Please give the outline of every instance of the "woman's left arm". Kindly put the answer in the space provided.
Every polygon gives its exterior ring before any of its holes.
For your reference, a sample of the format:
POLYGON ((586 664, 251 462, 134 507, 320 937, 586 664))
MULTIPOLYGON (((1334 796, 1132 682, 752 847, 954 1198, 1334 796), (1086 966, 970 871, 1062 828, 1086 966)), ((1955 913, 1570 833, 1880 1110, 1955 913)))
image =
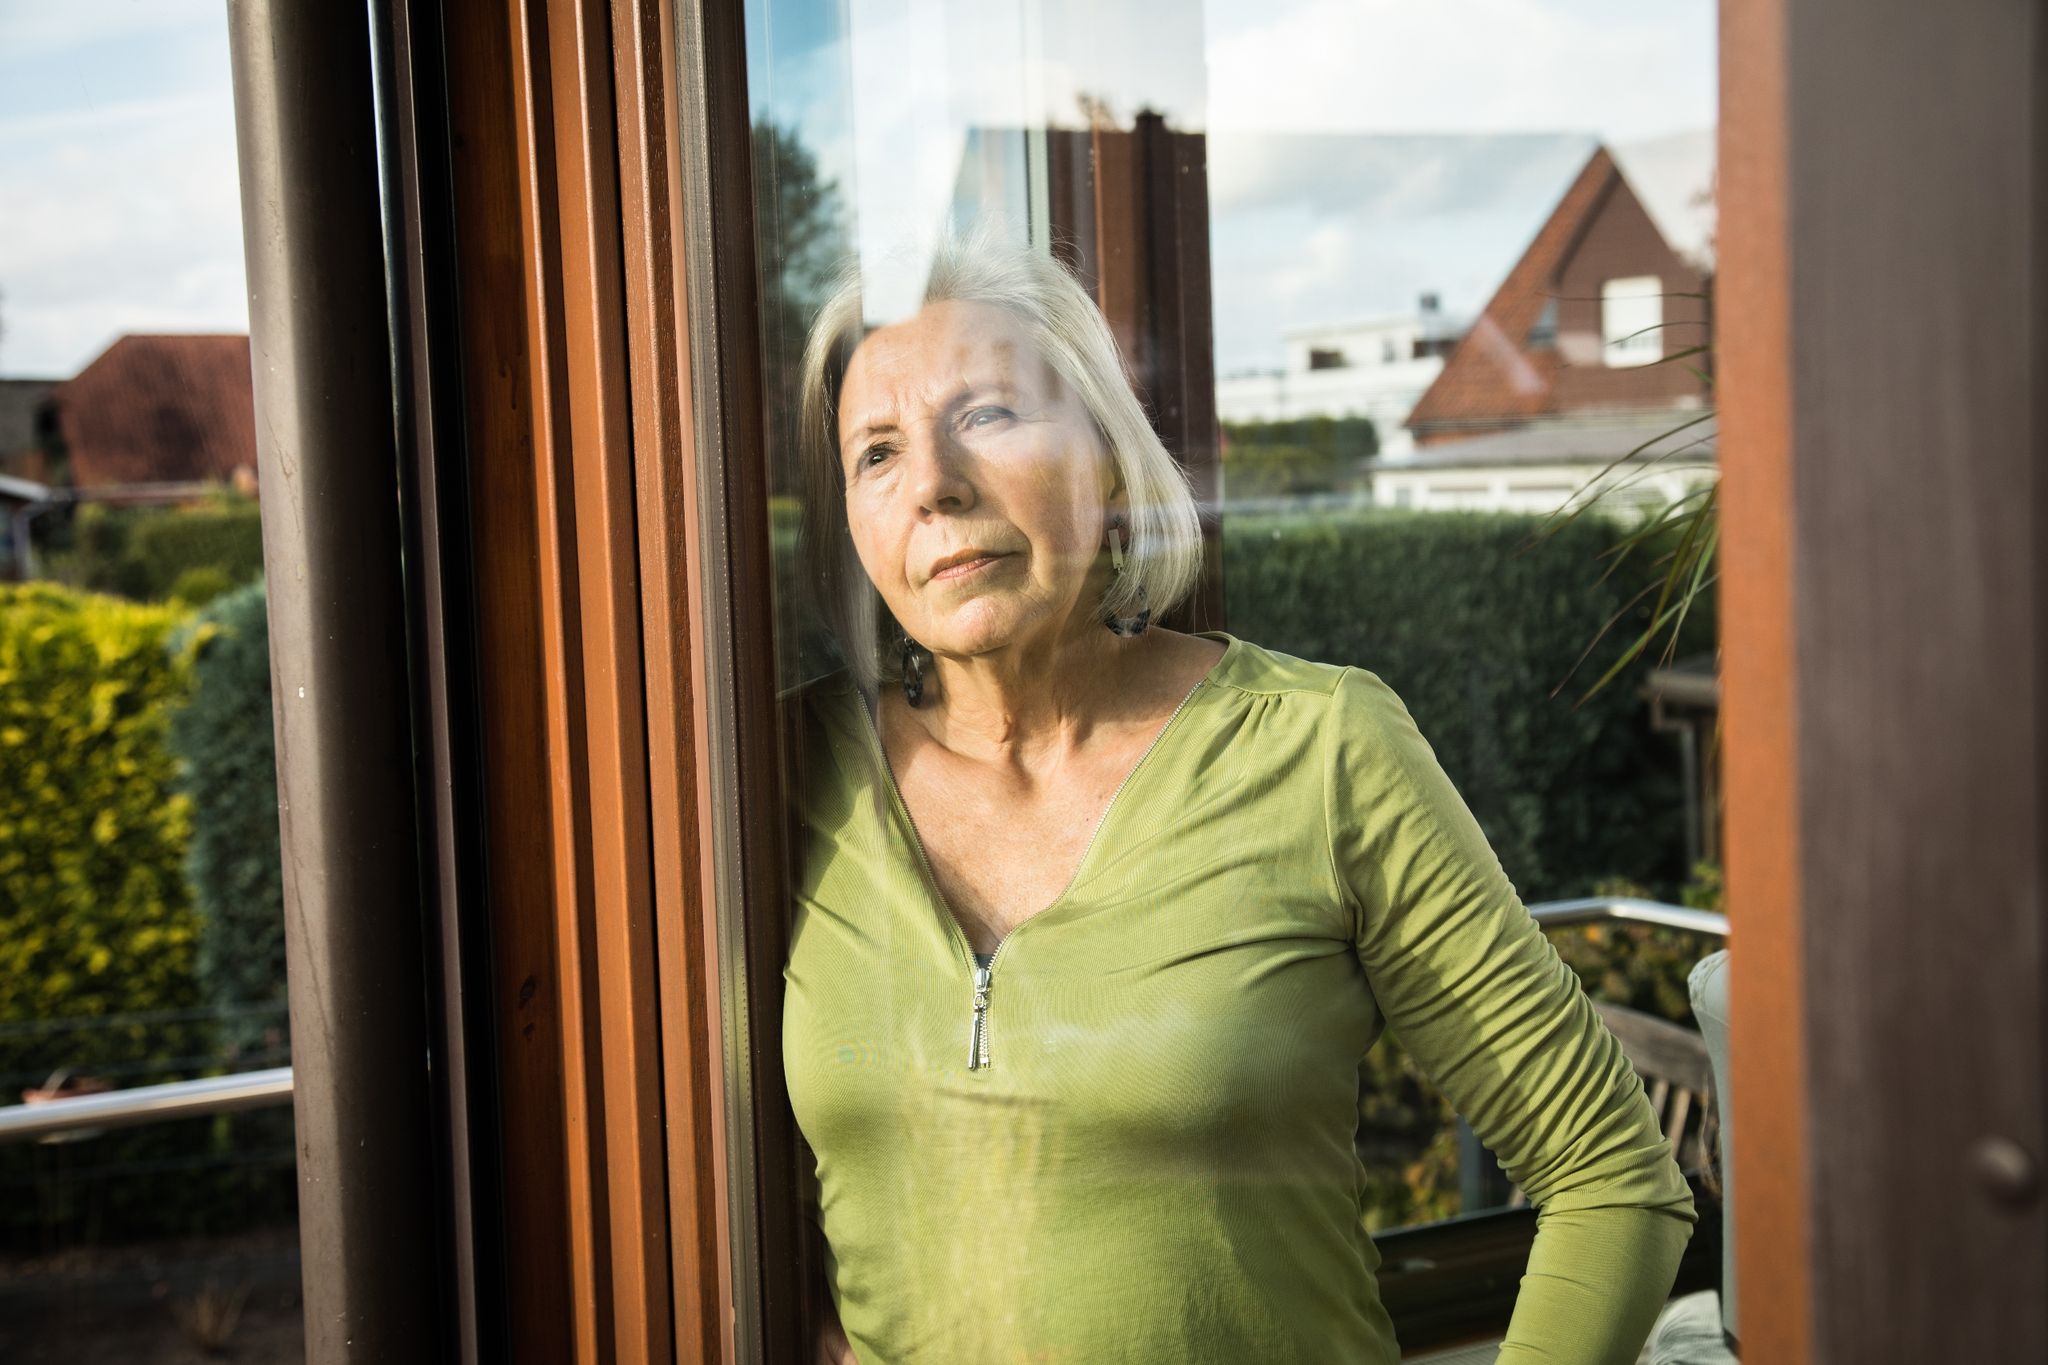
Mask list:
POLYGON ((1475 821, 1397 696, 1372 674, 1348 669, 1337 686, 1329 742, 1327 801, 1333 870, 1355 905, 1359 956, 1389 1026, 1538 1208, 1537 1232, 1500 1364, 1632 1365, 1669 1291, 1695 1216, 1691 1196, 1632 1067, 1565 964, 1527 912, 1475 821))

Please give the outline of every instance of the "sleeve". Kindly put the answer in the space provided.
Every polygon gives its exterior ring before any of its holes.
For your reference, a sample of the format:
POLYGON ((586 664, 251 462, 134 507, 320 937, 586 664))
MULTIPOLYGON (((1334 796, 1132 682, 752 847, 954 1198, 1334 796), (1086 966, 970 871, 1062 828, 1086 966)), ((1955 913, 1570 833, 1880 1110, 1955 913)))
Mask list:
POLYGON ((1398 697, 1377 676, 1352 668, 1336 684, 1326 795, 1333 869, 1352 900, 1359 957, 1388 1025, 1538 1208, 1537 1232, 1499 1365, 1632 1365, 1668 1294, 1695 1217, 1690 1192, 1660 1132, 1640 1080, 1572 974, 1527 912, 1480 829, 1398 697))

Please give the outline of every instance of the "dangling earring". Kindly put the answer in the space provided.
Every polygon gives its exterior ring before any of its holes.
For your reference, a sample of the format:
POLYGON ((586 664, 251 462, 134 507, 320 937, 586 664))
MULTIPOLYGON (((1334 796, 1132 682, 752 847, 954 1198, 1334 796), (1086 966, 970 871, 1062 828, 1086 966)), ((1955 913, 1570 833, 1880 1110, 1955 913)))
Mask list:
MULTIPOLYGON (((1124 617, 1105 615, 1104 625, 1119 637, 1129 638, 1142 634, 1148 627, 1151 615, 1143 585, 1138 583, 1136 596, 1141 608, 1135 616, 1124 617)), ((1108 543, 1113 571, 1120 585, 1126 578, 1126 565, 1123 537, 1127 524, 1123 514, 1117 514, 1109 520, 1108 543)))
POLYGON ((901 666, 903 694, 907 703, 912 708, 920 707, 923 696, 923 663, 920 648, 906 635, 903 640, 901 666))

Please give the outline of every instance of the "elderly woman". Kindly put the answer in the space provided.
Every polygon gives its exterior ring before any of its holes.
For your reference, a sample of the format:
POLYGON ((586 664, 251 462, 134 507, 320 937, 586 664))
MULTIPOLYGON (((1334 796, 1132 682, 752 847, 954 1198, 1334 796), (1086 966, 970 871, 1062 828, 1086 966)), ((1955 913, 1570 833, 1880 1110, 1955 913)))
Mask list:
POLYGON ((1053 260, 984 240, 942 250, 916 315, 868 332, 857 287, 842 289, 817 321, 804 364, 807 539, 851 666, 803 692, 802 855, 787 980, 784 1057, 794 1113, 814 1155, 832 1313, 820 1356, 869 1362, 1395 1362, 1399 1355, 1361 1213, 1367 1178, 1357 1153, 1362 1059, 1391 1027, 1539 1207, 1538 1230, 1501 1362, 1632 1363, 1670 1286, 1694 1213, 1630 1064, 1535 924, 1399 699, 1372 672, 1294 659, 1220 633, 1181 634, 1151 623, 1189 592, 1199 569, 1198 517, 1184 480, 1136 404, 1103 318, 1053 260))

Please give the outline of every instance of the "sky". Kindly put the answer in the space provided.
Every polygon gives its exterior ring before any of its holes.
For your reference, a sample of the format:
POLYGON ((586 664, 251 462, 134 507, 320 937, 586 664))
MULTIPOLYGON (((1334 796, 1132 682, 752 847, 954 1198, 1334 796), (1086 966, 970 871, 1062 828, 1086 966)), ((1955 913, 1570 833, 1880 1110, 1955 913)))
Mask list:
MULTIPOLYGON (((1176 127, 1209 133, 1218 366, 1225 371, 1277 363, 1282 330, 1409 308, 1420 289, 1439 291, 1453 312, 1477 310, 1594 144, 1704 148, 1715 118, 1714 0, 1004 0, 749 0, 755 107, 803 134, 855 215, 862 257, 883 274, 886 260, 905 262, 897 294, 913 294, 917 243, 945 217, 969 129, 1073 118, 1082 92, 1104 99, 1117 116, 1155 107, 1176 127)), ((0 0, 0 375, 68 376, 124 331, 246 329, 224 0, 0 0)))
MULTIPOLYGON (((1142 107, 1163 111, 1172 127, 1208 135, 1216 357, 1219 373, 1278 366, 1286 330, 1413 310, 1421 292, 1435 292, 1452 315, 1476 313, 1599 142, 1623 152, 1623 168, 1677 172, 1678 186, 1656 186, 1679 206, 1711 177, 1711 132, 1717 116, 1714 0, 1206 0, 972 0, 752 0, 750 84, 757 112, 799 132, 852 211, 873 321, 914 308, 930 237, 945 220, 971 130, 1053 122, 1077 127, 1080 96, 1097 97, 1123 120, 1142 107)), ((1694 223, 1670 229, 1702 238, 1694 223)))
POLYGON ((124 332, 246 330, 247 318, 224 0, 0 0, 0 330, 0 375, 68 377, 124 332))

